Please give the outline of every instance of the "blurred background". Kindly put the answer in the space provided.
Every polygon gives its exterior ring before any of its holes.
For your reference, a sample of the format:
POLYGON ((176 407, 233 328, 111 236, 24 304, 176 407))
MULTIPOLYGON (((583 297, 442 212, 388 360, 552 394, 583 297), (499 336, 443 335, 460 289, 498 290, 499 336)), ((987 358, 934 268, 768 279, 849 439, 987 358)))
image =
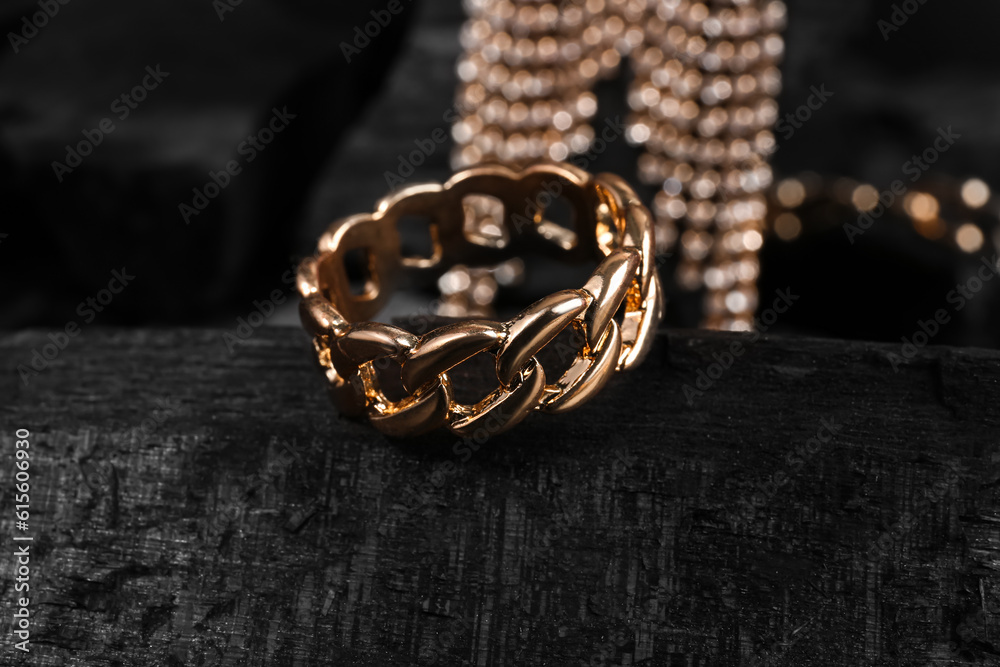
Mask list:
MULTIPOLYGON (((343 49, 386 0, 334 3, 309 0, 98 0, 75 2, 6 0, 0 14, 0 202, 0 279, 10 288, 0 292, 0 327, 61 329, 70 321, 82 322, 80 304, 107 288, 116 270, 136 277, 92 318, 95 325, 231 327, 277 289, 289 297, 269 323, 295 323, 293 287, 286 276, 333 218, 369 209, 387 191, 386 172, 397 172, 402 158, 441 129, 450 134, 463 11, 459 0, 400 0, 403 10, 358 52, 343 49), (48 6, 45 23, 31 19, 48 6)), ((780 117, 806 103, 813 89, 823 87, 834 95, 790 136, 776 131, 775 181, 813 171, 835 187, 844 176, 883 191, 948 126, 959 137, 918 182, 956 197, 969 177, 997 185, 1000 167, 993 158, 1000 146, 1000 54, 986 48, 1000 19, 1000 4, 981 2, 950 3, 928 0, 885 37, 896 2, 789 0, 780 117)), ((946 234, 929 222, 889 212, 851 245, 842 226, 858 217, 832 195, 812 198, 796 214, 802 230, 787 225, 767 237, 761 255, 760 303, 767 308, 777 290, 788 288, 801 299, 767 331, 897 342, 945 307, 950 317, 932 343, 1000 347, 1000 280, 986 280, 960 310, 948 298, 995 253, 997 212, 992 202, 974 211, 981 238, 946 234)), ((627 73, 600 85, 594 126, 627 114, 627 73)), ((591 171, 614 171, 635 184, 639 148, 617 141, 591 163, 591 171)), ((672 285, 670 256, 661 265, 670 289, 669 326, 697 326, 699 298, 672 285)), ((404 180, 445 180, 449 175, 450 137, 404 180)))

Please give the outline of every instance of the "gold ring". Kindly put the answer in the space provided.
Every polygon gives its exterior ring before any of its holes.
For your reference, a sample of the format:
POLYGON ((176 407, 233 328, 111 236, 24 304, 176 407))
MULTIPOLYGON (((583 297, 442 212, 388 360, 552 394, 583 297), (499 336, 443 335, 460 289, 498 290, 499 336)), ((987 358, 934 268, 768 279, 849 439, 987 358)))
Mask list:
POLYGON ((397 437, 419 435, 443 426, 464 437, 485 426, 492 435, 514 426, 534 410, 557 413, 572 409, 592 398, 615 372, 635 367, 648 353, 663 313, 663 296, 655 264, 653 218, 631 188, 619 177, 607 174, 594 176, 567 164, 541 163, 522 168, 491 164, 464 170, 444 184, 411 185, 380 200, 374 213, 351 216, 334 222, 320 239, 317 254, 300 263, 297 280, 303 326, 314 336, 314 349, 335 406, 346 416, 366 416, 382 433, 397 437), (462 263, 496 264, 531 245, 558 258, 600 263, 582 288, 562 290, 540 299, 508 321, 477 319, 445 325, 418 336, 400 327, 370 321, 384 306, 406 270, 440 273, 462 263), (449 370, 483 352, 493 355, 498 387, 475 405, 456 402, 449 370), (572 363, 553 383, 536 356, 570 326, 575 334, 572 363), (406 255, 401 246, 399 220, 415 216, 426 218, 432 249, 420 256, 406 255), (399 363, 405 397, 390 401, 380 385, 377 364, 399 363), (561 197, 570 205, 572 229, 548 221, 545 210, 561 197), (361 256, 366 274, 352 285, 345 259, 350 252, 361 256))

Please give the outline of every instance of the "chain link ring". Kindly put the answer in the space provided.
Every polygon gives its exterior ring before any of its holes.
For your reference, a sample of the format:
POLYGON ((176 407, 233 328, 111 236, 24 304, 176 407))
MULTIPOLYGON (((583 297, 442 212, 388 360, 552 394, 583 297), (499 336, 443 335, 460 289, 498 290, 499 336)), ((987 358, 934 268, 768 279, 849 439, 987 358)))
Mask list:
POLYGON ((514 426, 535 410, 557 414, 580 406, 597 394, 615 372, 636 367, 650 350, 665 305, 654 259, 653 218, 630 187, 616 175, 592 175, 568 164, 540 163, 522 169, 500 165, 479 166, 458 173, 443 185, 425 184, 403 188, 380 201, 373 213, 351 216, 334 222, 320 239, 317 254, 301 262, 297 276, 302 324, 314 338, 314 350, 334 403, 344 416, 366 416, 382 433, 397 437, 417 435, 445 426, 458 435, 469 435, 484 426, 493 435, 514 426), (563 290, 542 298, 508 321, 471 320, 440 327, 419 336, 395 326, 369 321, 386 303, 404 271, 438 271, 470 262, 497 263, 510 258, 511 240, 531 243, 551 255, 576 261, 599 260, 598 267, 581 289, 563 290), (477 403, 468 406, 455 400, 449 371, 482 352, 494 356, 497 388, 477 403), (404 256, 397 224, 405 216, 425 216, 433 250, 424 256, 404 256), (559 377, 550 380, 537 356, 570 327, 575 331, 571 363, 559 377), (404 398, 390 401, 379 385, 377 364, 399 363, 404 398), (546 219, 545 209, 560 197, 571 204, 576 229, 569 230, 546 219), (362 290, 352 288, 344 258, 351 252, 363 252, 367 271, 362 290))

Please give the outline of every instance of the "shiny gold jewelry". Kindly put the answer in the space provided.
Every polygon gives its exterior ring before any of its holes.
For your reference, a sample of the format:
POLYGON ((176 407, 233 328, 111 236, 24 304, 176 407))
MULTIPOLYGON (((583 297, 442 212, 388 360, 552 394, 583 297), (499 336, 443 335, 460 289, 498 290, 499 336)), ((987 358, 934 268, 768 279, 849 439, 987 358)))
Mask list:
POLYGON ((771 128, 777 119, 781 76, 778 67, 784 48, 781 35, 786 19, 786 6, 779 0, 753 0, 701 2, 672 0, 650 3, 652 13, 644 22, 645 43, 633 52, 634 79, 628 99, 632 112, 627 137, 646 151, 639 161, 640 181, 661 187, 653 203, 660 253, 670 253, 677 246, 681 253, 676 275, 679 286, 689 290, 705 288, 703 325, 713 329, 744 330, 751 328, 757 304, 758 253, 762 245, 767 206, 765 194, 773 179, 767 159, 777 146, 771 128))
POLYGON ((452 166, 462 168, 490 160, 562 159, 589 151, 595 139, 591 120, 597 111, 596 82, 617 74, 622 58, 631 58, 634 77, 628 99, 632 111, 627 137, 646 150, 639 162, 640 179, 661 188, 654 205, 660 254, 681 250, 676 282, 684 289, 705 289, 703 325, 712 329, 749 329, 757 302, 756 284, 771 171, 766 159, 776 146, 770 129, 776 116, 786 8, 780 0, 565 0, 555 3, 532 0, 466 0, 469 17, 461 33, 464 53, 458 64, 460 117, 452 129, 456 145, 452 166))
POLYGON ((769 204, 767 231, 783 241, 792 241, 807 233, 825 231, 820 225, 837 224, 842 226, 849 240, 866 232, 874 224, 893 224, 887 219, 895 216, 908 220, 914 232, 928 240, 953 247, 970 254, 988 249, 992 252, 1000 249, 1000 199, 983 180, 973 177, 962 181, 930 173, 927 179, 898 196, 889 196, 890 189, 879 190, 875 186, 846 177, 832 178, 809 172, 804 172, 777 182, 768 192, 769 204), (809 221, 822 221, 819 225, 807 226, 809 221))
POLYGON ((469 17, 460 34, 464 52, 456 68, 460 82, 457 94, 460 116, 452 129, 456 145, 451 164, 457 169, 492 160, 517 161, 540 159, 562 160, 589 150, 595 135, 590 122, 597 110, 597 99, 592 90, 597 81, 617 73, 623 55, 642 42, 641 20, 647 0, 566 0, 556 3, 533 0, 465 0, 469 17))
POLYGON ((624 180, 609 174, 594 176, 569 165, 542 163, 521 169, 503 166, 483 166, 461 171, 444 184, 413 185, 381 200, 374 213, 351 216, 333 223, 319 241, 318 253, 300 265, 297 284, 303 299, 300 310, 304 326, 314 337, 314 348, 335 404, 344 415, 366 415, 380 431, 393 436, 417 435, 443 426, 460 435, 469 435, 484 427, 491 435, 512 427, 534 410, 556 413, 572 409, 593 397, 616 371, 632 368, 648 353, 664 309, 655 260, 652 216, 624 180), (553 256, 578 261, 599 261, 597 268, 581 289, 567 289, 545 296, 508 321, 474 320, 451 324, 417 335, 396 326, 367 321, 385 306, 404 269, 435 273, 472 262, 501 267, 515 250, 533 245, 553 256), (494 356, 498 388, 477 403, 470 405, 457 403, 448 371, 482 352, 494 356), (397 224, 406 216, 426 216, 433 249, 424 257, 403 254, 397 224), (536 354, 558 343, 555 338, 568 329, 575 334, 568 356, 573 359, 558 379, 550 382, 536 354), (399 363, 405 398, 390 401, 380 384, 379 369, 399 363), (573 212, 573 230, 546 220, 545 211, 557 197, 567 201, 573 212), (360 292, 351 285, 345 261, 349 253, 364 252, 367 271, 360 292), (503 233, 482 234, 484 218, 503 233))

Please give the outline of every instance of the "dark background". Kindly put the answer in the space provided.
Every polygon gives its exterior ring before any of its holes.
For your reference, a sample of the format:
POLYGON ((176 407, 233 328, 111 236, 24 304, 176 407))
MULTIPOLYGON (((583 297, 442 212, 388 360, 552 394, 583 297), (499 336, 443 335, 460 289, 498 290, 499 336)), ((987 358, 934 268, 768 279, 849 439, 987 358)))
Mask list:
MULTIPOLYGON (((479 664, 956 665, 997 663, 1000 460, 997 444, 1000 353, 929 348, 896 368, 892 357, 980 260, 916 236, 905 220, 883 220, 850 247, 837 220, 816 214, 814 234, 766 245, 761 294, 789 286, 802 297, 771 331, 889 340, 868 345, 784 335, 764 338, 697 396, 688 394, 743 337, 712 332, 660 331, 649 359, 628 379, 608 385, 590 410, 533 417, 475 451, 448 434, 400 444, 330 409, 301 333, 271 327, 234 357, 223 352, 224 334, 276 289, 291 294, 282 276, 332 218, 368 208, 386 191, 384 173, 439 127, 452 102, 461 13, 457 1, 415 4, 350 65, 338 47, 376 4, 245 0, 220 22, 211 0, 72 1, 16 55, 5 37, 36 4, 9 0, 0 9, 0 197, 0 325, 41 328, 0 336, 0 358, 28 366, 67 322, 80 323, 76 305, 107 287, 111 272, 125 267, 137 277, 58 360, 33 373, 0 375, 7 443, 21 426, 31 431, 31 559, 32 665, 403 664, 473 660, 479 664), (298 117, 205 211, 186 226, 177 210, 279 106, 298 117), (50 166, 157 63, 171 76, 60 185, 50 166), (820 428, 837 424, 837 437, 819 443, 820 428), (109 325, 158 326, 170 330, 118 329, 109 325)), ((775 156, 781 175, 808 169, 888 184, 943 125, 963 135, 937 166, 942 174, 997 182, 995 26, 1000 8, 930 0, 886 43, 875 24, 892 12, 889 3, 851 4, 791 1, 783 113, 804 103, 811 86, 824 84, 836 94, 775 156)), ((933 342, 996 345, 997 281, 993 281, 933 342)), ((618 141, 593 166, 634 177, 636 151, 618 141)), ((599 119, 621 113, 623 81, 601 89, 599 119)), ((443 179, 449 172, 444 148, 411 178, 443 179)), ((0 534, 13 535, 14 525, 14 494, 0 493, 0 534)), ((674 297, 669 323, 691 324, 684 298, 674 297)), ((295 321, 290 303, 268 323, 295 321)))
MULTIPOLYGON (((210 325, 230 327, 276 288, 292 294, 282 275, 308 252, 330 219, 368 209, 387 191, 385 177, 419 141, 450 125, 444 118, 453 103, 461 10, 458 0, 416 0, 348 64, 339 46, 385 2, 246 1, 221 15, 210 0, 70 1, 16 54, 6 37, 0 45, 0 234, 0 279, 7 288, 0 293, 0 326, 58 328, 78 318, 77 304, 106 286, 113 270, 125 267, 138 277, 95 319, 99 325, 210 325), (240 142, 267 123, 273 108, 286 107, 297 119, 204 210, 186 225, 177 208, 232 158, 240 142), (142 80, 146 65, 171 73, 98 147, 60 184, 50 165, 111 113, 112 101, 142 80)), ((773 162, 779 178, 806 170, 867 180, 883 190, 912 155, 930 145, 939 127, 952 126, 962 137, 925 178, 998 180, 1000 131, 994 120, 1000 88, 999 54, 991 47, 1000 9, 993 3, 927 1, 887 42, 876 24, 892 14, 892 3, 790 0, 781 114, 806 102, 811 86, 825 85, 835 96, 781 147, 773 162)), ((990 241, 973 256, 917 236, 906 222, 887 216, 853 246, 848 244, 839 221, 818 217, 793 244, 770 238, 762 255, 761 302, 769 305, 775 289, 789 287, 802 298, 771 330, 840 337, 897 341, 946 304, 945 295, 993 253, 990 241)), ((932 342, 1000 347, 997 285, 993 280, 932 342)), ((592 171, 614 170, 634 182, 637 149, 618 141, 592 164, 592 171)), ((625 77, 602 84, 596 125, 624 112, 625 77)), ((670 326, 695 326, 697 296, 678 295, 671 286, 670 326)), ((448 177, 448 144, 432 154, 408 181, 442 180, 448 177)), ((22 17, 38 11, 37 3, 16 1, 0 8, 2 35, 22 30, 22 17)), ((288 305, 271 322, 295 321, 288 305)))

